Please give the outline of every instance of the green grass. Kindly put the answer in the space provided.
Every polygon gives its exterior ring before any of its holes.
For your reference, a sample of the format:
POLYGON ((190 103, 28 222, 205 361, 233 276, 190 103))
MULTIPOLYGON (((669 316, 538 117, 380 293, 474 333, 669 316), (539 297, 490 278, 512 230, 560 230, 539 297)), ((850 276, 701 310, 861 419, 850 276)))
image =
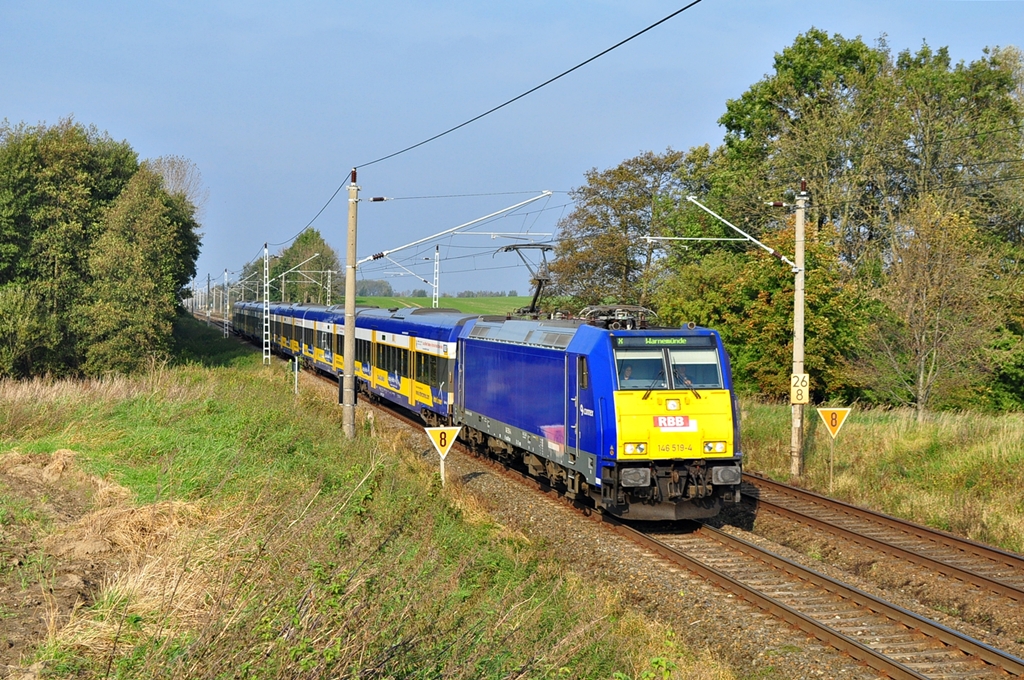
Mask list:
POLYGON ((143 514, 126 507, 104 522, 120 538, 127 557, 91 606, 75 613, 38 652, 49 677, 177 678, 196 677, 346 677, 459 678, 639 676, 645 668, 701 669, 701 678, 733 677, 706 653, 697 655, 669 644, 663 626, 620 608, 616 595, 549 558, 521 535, 492 523, 474 498, 454 483, 440 489, 435 469, 423 461, 424 442, 396 426, 360 419, 357 440, 344 440, 335 389, 303 374, 298 397, 291 393, 291 377, 282 365, 263 366, 260 355, 186 318, 178 326, 183 359, 139 378, 75 383, 5 384, 0 392, 0 411, 14 414, 0 422, 2 447, 41 452, 71 447, 87 471, 128 487, 143 514))
MULTIPOLYGON (((919 424, 915 411, 895 409, 862 409, 854 408, 835 440, 833 496, 1019 552, 1024 552, 1024 475, 1024 414, 935 413, 919 424)), ((790 464, 791 406, 769 404, 744 401, 743 435, 747 469, 763 472, 776 479, 788 481, 790 464)), ((813 408, 806 409, 804 485, 827 494, 829 490, 830 435, 813 408)))
MULTIPOLYGON (((466 298, 457 298, 443 297, 439 298, 439 307, 456 309, 462 312, 470 314, 493 315, 503 315, 516 309, 529 305, 531 298, 523 296, 518 297, 466 298)), ((356 303, 387 308, 420 307, 430 307, 432 303, 431 298, 367 297, 358 297, 356 303)))

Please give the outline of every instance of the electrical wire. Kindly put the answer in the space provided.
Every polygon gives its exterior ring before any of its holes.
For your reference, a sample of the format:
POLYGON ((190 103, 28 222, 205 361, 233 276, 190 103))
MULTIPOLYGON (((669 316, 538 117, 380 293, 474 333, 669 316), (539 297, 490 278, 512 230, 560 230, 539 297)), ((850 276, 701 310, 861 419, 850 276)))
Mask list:
POLYGON ((563 72, 507 101, 447 130, 415 144, 372 161, 355 166, 357 168, 363 168, 397 156, 424 145, 470 124, 513 103, 575 71, 636 38, 701 2, 703 0, 694 0, 688 4, 638 32, 563 72))
MULTIPOLYGON (((390 201, 395 200, 409 200, 440 199, 489 196, 512 195, 536 194, 542 192, 538 191, 517 191, 499 192, 481 193, 463 194, 441 195, 416 196, 402 197, 388 197, 386 200, 390 201)), ((555 191, 547 190, 551 193, 569 194, 569 191, 555 191)))
MULTIPOLYGON (((408 147, 366 163, 354 166, 354 169, 364 168, 407 152, 431 142, 472 123, 511 104, 571 73, 638 37, 701 2, 703 0, 694 0, 688 4, 623 40, 584 61, 511 99, 449 129, 408 147)), ((331 203, 345 185, 343 181, 325 204, 300 232, 287 241, 272 245, 283 245, 293 240, 314 222, 331 203)))

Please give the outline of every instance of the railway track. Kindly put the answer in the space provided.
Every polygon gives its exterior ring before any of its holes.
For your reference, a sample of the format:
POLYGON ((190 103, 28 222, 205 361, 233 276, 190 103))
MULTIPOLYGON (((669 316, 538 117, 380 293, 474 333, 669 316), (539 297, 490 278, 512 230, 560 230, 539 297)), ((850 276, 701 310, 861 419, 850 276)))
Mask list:
POLYGON ((944 626, 809 569, 729 534, 704 526, 694 532, 649 534, 618 524, 617 529, 669 561, 696 573, 891 678, 1003 678, 1024 675, 1024 661, 944 626))
MULTIPOLYGON (((594 511, 584 513, 668 562, 696 574, 889 678, 915 679, 936 678, 993 678, 1024 677, 1024 661, 1007 653, 770 552, 737 537, 706 526, 669 533, 651 534, 594 511)), ((988 580, 1019 591, 1013 557, 1019 562, 1021 557, 967 541, 976 552, 990 551, 1002 557, 989 557, 988 580)), ((781 497, 791 488, 749 476, 747 493, 758 501, 760 508, 781 514, 794 512, 792 504, 784 509, 781 497)), ((466 447, 459 446, 461 451, 552 496, 567 500, 543 482, 476 455, 466 447)), ((944 539, 922 538, 916 531, 935 532, 912 524, 914 531, 899 530, 923 540, 944 545, 948 551, 960 538, 938 532, 944 539)), ((417 420, 381 406, 382 410, 414 427, 423 427, 417 420)), ((926 558, 904 545, 900 549, 945 565, 933 554, 926 558)), ((861 539, 879 540, 874 534, 861 539)))
POLYGON ((755 475, 744 474, 744 494, 756 503, 758 512, 766 512, 906 561, 1011 600, 1019 606, 1024 606, 1024 557, 951 534, 862 508, 755 475))

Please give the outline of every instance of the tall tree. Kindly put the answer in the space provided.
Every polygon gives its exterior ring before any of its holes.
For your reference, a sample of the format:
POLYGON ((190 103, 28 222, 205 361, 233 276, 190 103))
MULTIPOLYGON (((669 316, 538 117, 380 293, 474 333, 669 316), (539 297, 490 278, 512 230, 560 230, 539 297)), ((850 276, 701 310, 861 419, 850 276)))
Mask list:
POLYGON ((646 241, 643 237, 661 235, 666 223, 666 215, 670 214, 678 203, 681 192, 676 174, 683 159, 683 152, 668 149, 662 154, 647 152, 623 162, 609 170, 599 171, 595 168, 586 173, 587 183, 569 192, 577 207, 559 224, 561 239, 555 249, 555 259, 550 268, 557 294, 573 296, 581 304, 608 302, 647 304, 652 291, 663 274, 656 244, 646 241))
POLYGON ((85 342, 85 371, 90 374, 134 371, 153 360, 167 357, 173 320, 177 312, 183 287, 193 274, 198 241, 191 210, 182 197, 168 195, 162 185, 162 178, 144 163, 105 215, 103 232, 96 241, 89 257, 90 281, 79 309, 79 331, 85 342))
POLYGON ((272 296, 287 302, 325 304, 327 300, 328 281, 330 281, 332 303, 341 302, 338 293, 341 287, 339 261, 335 252, 324 240, 318 230, 308 227, 290 245, 271 260, 270 275, 271 279, 275 279, 271 285, 272 296), (301 264, 318 253, 319 255, 305 264, 301 264), (284 275, 283 289, 280 277, 284 275), (328 277, 328 270, 333 273, 328 277))
POLYGON ((937 395, 963 393, 976 389, 986 377, 985 351, 999 320, 991 303, 990 260, 967 213, 953 211, 933 196, 926 196, 906 215, 904 224, 892 247, 892 260, 885 268, 884 285, 876 289, 875 294, 884 304, 884 311, 873 325, 862 361, 876 387, 889 401, 915 406, 920 420, 937 395))
POLYGON ((126 142, 117 142, 96 130, 66 119, 51 127, 0 126, 0 283, 30 283, 57 329, 46 345, 33 350, 33 368, 38 372, 75 370, 81 357, 78 338, 74 332, 73 311, 88 279, 87 265, 89 248, 101 230, 99 222, 104 208, 116 198, 138 168, 136 154, 126 142))
POLYGON ((196 211, 185 190, 165 191, 163 178, 144 164, 141 169, 135 153, 128 143, 118 141, 69 119, 52 126, 0 125, 0 287, 5 306, 21 305, 8 320, 17 335, 9 341, 1 370, 14 375, 132 370, 139 362, 125 356, 135 350, 140 356, 159 354, 168 344, 169 325, 163 321, 173 313, 188 279, 193 276, 200 243, 196 211), (148 330, 138 325, 153 322, 148 330))

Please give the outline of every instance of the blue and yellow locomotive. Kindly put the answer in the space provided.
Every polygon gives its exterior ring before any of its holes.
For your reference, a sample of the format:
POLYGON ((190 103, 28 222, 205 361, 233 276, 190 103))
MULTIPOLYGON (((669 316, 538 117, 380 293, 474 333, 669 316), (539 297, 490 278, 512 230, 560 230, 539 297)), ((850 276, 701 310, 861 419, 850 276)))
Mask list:
MULTIPOLYGON (((596 506, 614 515, 645 520, 700 518, 716 515, 725 501, 738 501, 742 464, 738 405, 732 389, 729 360, 717 332, 705 328, 647 329, 631 322, 594 325, 583 320, 531 320, 469 315, 452 310, 360 308, 356 317, 356 375, 360 391, 416 412, 430 425, 462 425, 461 438, 474 449, 523 466, 575 498, 592 498, 596 506)), ((271 342, 278 352, 305 357, 307 362, 336 376, 341 373, 344 324, 341 309, 275 304, 271 309, 271 342)), ((262 304, 237 303, 233 314, 239 332, 255 339, 262 333, 262 304)))

